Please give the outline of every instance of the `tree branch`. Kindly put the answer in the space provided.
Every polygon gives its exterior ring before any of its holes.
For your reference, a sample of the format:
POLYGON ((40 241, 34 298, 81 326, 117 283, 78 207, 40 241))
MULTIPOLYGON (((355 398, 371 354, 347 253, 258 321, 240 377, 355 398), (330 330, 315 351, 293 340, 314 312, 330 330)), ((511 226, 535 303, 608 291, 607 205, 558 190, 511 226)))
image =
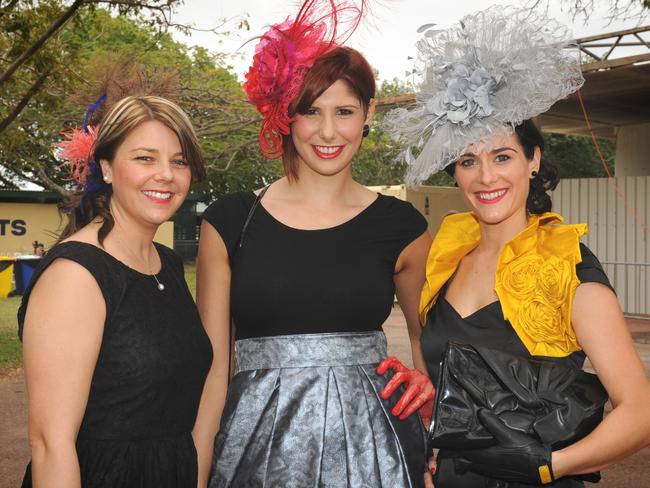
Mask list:
POLYGON ((0 121, 0 134, 13 122, 24 109, 32 98, 39 90, 51 72, 51 69, 41 74, 29 89, 7 117, 0 121))
POLYGON ((168 0, 162 4, 158 5, 144 1, 130 0, 86 0, 86 4, 106 4, 123 7, 139 9, 157 10, 162 13, 166 10, 171 9, 172 5, 179 2, 176 0, 168 0))
POLYGON ((83 4, 85 0, 75 0, 66 12, 53 22, 47 30, 26 50, 19 56, 14 61, 0 76, 0 86, 8 79, 12 76, 15 71, 40 49, 78 10, 83 4))
POLYGON ((7 4, 1 7, 0 8, 0 16, 4 15, 8 12, 12 10, 18 2, 20 0, 10 0, 7 4))
POLYGON ((39 184, 39 180, 31 177, 27 175, 23 172, 18 169, 13 165, 9 165, 0 163, 2 166, 6 171, 10 171, 12 173, 17 177, 22 180, 30 182, 37 184, 39 184))
POLYGON ((57 193, 63 197, 69 197, 71 194, 71 192, 63 187, 57 184, 52 180, 50 179, 42 168, 39 168, 36 172, 39 180, 44 186, 57 193))
MULTIPOLYGON (((244 142, 233 149, 231 148, 227 149, 227 151, 232 153, 227 163, 224 167, 217 167, 216 162, 208 162, 207 167, 213 170, 220 172, 224 172, 228 171, 236 156, 240 151, 248 146, 253 145, 255 141, 249 141, 244 142)), ((225 151, 214 156, 210 159, 218 160, 224 155, 225 151)))
POLYGON ((222 136, 237 132, 259 122, 258 118, 243 121, 239 125, 235 125, 231 122, 227 124, 217 123, 211 124, 207 124, 204 126, 197 126, 196 131, 198 136, 208 136, 213 137, 222 136), (215 128, 226 124, 227 128, 219 130, 215 128))
POLYGON ((15 188, 16 186, 14 182, 6 178, 0 172, 0 183, 1 183, 7 188, 15 188))

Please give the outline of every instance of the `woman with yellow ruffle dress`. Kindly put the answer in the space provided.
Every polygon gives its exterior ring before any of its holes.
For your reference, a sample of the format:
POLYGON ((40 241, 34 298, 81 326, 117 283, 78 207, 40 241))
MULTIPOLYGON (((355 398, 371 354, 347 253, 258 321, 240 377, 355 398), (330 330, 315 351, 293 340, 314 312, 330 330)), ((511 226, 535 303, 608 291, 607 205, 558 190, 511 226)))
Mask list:
MULTIPOLYGON (((446 426, 493 435, 481 445, 467 436, 467 443, 438 451, 437 464, 431 463, 435 488, 490 487, 494 488, 539 486, 576 487, 600 477, 594 472, 650 444, 650 384, 631 339, 614 292, 597 258, 579 239, 587 233, 586 224, 565 225, 561 216, 551 212, 551 200, 547 192, 558 184, 557 170, 543 159, 544 139, 532 119, 583 84, 578 60, 566 47, 567 33, 552 20, 535 17, 530 11, 492 8, 464 18, 458 27, 428 33, 418 46, 425 79, 415 108, 389 113, 389 128, 407 147, 411 182, 417 182, 442 169, 452 175, 470 212, 450 215, 444 219, 430 250, 420 308, 423 331, 421 343, 429 374, 434 383, 445 377, 450 343, 471 344, 481 355, 485 348, 507 355, 504 369, 516 379, 509 401, 521 394, 511 406, 499 405, 494 392, 479 388, 482 371, 457 374, 456 380, 467 388, 464 397, 482 405, 463 425, 446 426), (545 442, 539 422, 525 432, 517 431, 515 418, 526 394, 533 392, 548 406, 553 392, 541 391, 542 373, 531 381, 515 369, 516 357, 534 366, 526 371, 543 371, 541 364, 579 369, 588 357, 614 409, 578 440, 561 446, 545 442), (411 148, 420 149, 416 159, 411 148)), ((441 418, 463 419, 466 412, 448 402, 439 383, 430 440, 438 438, 441 418)), ((570 409, 560 410, 556 420, 559 426, 571 415, 570 409)), ((577 403, 588 408, 590 398, 581 398, 577 403)))

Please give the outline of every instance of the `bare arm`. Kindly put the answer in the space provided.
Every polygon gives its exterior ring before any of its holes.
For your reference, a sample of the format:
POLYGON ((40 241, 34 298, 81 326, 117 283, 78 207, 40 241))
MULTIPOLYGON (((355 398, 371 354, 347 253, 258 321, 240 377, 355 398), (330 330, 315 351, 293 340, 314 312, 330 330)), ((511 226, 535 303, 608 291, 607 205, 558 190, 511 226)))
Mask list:
POLYGON ((421 291, 424 283, 426 262, 429 250, 432 242, 429 233, 426 231, 406 247, 399 256, 396 267, 395 284, 397 298, 406 320, 411 347, 414 366, 421 371, 426 373, 426 367, 420 344, 421 328, 418 310, 421 291))
POLYGON ((571 474, 587 473, 601 469, 650 444, 650 416, 647 411, 650 404, 650 383, 632 341, 615 295, 606 286, 596 283, 586 283, 579 286, 575 295, 573 307, 573 326, 579 342, 589 358, 601 381, 607 390, 614 408, 591 434, 580 441, 559 451, 554 452, 552 460, 555 478, 571 474))
POLYGON ((207 486, 214 447, 214 439, 219 427, 228 385, 228 364, 230 353, 229 335, 230 319, 230 309, 229 305, 231 273, 227 250, 222 239, 213 226, 204 221, 202 225, 199 246, 197 276, 197 304, 204 327, 210 339, 213 350, 213 361, 204 386, 196 422, 192 434, 197 449, 198 465, 198 488, 207 486))
MULTIPOLYGON (((432 242, 428 229, 419 237, 403 250, 398 260, 397 267, 397 273, 395 277, 396 295, 405 317, 411 344, 412 356, 414 367, 427 374, 427 370, 420 344, 421 326, 419 319, 419 305, 420 295, 425 279, 425 271, 427 258, 432 242)), ((433 488, 431 473, 424 473, 424 481, 426 488, 433 488)), ((431 460, 432 464, 435 465, 435 460, 431 460)))
POLYGON ((51 265, 38 280, 31 294, 25 320, 23 340, 24 365, 28 402, 29 437, 32 459, 33 487, 38 488, 52 488, 59 487, 72 488, 81 486, 79 464, 75 444, 87 403, 90 386, 101 343, 106 313, 104 299, 96 282, 88 271, 77 263, 60 258, 51 265))

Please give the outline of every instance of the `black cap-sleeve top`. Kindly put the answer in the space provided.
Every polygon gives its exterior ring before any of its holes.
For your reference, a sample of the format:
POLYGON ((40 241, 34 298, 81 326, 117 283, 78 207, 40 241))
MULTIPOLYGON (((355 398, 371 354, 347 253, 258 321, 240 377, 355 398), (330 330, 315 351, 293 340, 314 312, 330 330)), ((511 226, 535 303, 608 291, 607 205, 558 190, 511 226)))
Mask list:
MULTIPOLYGON (((438 377, 440 365, 447 343, 451 340, 463 343, 468 343, 505 351, 528 358, 530 354, 510 323, 504 319, 503 312, 499 301, 492 302, 469 316, 461 317, 444 297, 450 282, 446 283, 441 290, 437 301, 427 316, 427 320, 421 339, 421 345, 430 377, 435 383, 438 377)), ((580 246, 582 261, 576 265, 576 274, 581 283, 596 282, 612 287, 598 259, 582 242, 580 246)), ((546 358, 555 361, 565 362, 575 367, 581 368, 585 359, 584 351, 580 350, 561 358, 546 358)))
POLYGON ((349 221, 334 227, 316 230, 302 230, 289 227, 280 222, 264 209, 262 198, 248 226, 242 248, 237 246, 244 222, 255 199, 253 192, 229 194, 206 208, 203 218, 217 230, 227 246, 232 270, 231 303, 237 339, 290 334, 333 332, 355 332, 380 330, 390 311, 394 297, 394 271, 397 259, 404 248, 427 230, 426 220, 410 203, 379 194, 376 200, 349 221))

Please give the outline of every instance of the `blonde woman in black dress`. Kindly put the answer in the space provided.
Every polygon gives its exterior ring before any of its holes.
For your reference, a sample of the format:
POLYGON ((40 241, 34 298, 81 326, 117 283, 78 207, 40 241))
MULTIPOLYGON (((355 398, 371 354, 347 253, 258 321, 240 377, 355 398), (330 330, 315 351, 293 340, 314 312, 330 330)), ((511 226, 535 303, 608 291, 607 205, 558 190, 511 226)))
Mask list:
POLYGON ((23 483, 24 487, 162 488, 195 487, 197 478, 196 454, 191 434, 203 384, 211 361, 211 348, 184 277, 182 260, 170 249, 152 241, 160 225, 170 219, 185 199, 191 183, 205 174, 198 142, 188 118, 178 106, 165 99, 153 96, 127 97, 113 104, 97 127, 77 131, 63 149, 82 188, 59 242, 45 256, 24 296, 19 315, 28 398, 29 432, 32 460, 23 483))

